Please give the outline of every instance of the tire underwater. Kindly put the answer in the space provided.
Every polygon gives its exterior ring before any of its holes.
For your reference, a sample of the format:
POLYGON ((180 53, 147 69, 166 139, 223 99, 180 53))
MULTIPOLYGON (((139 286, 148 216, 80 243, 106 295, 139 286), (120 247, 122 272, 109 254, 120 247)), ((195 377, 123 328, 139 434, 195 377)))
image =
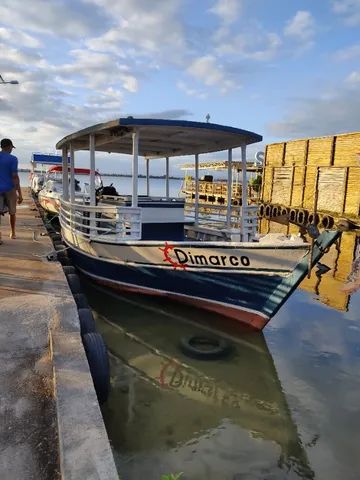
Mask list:
POLYGON ((229 342, 222 338, 213 336, 201 335, 193 335, 195 336, 181 338, 180 343, 180 348, 183 353, 189 357, 201 360, 213 360, 221 358, 229 354, 231 350, 231 346, 229 342), (196 346, 196 344, 201 345, 208 344, 214 347, 210 350, 204 350, 196 346))
POLYGON ((110 389, 110 369, 107 349, 102 337, 99 333, 86 333, 83 337, 83 343, 87 358, 96 393, 100 404, 104 403, 108 398, 110 389))
POLYGON ((96 326, 94 317, 90 308, 79 308, 78 312, 80 325, 80 331, 82 336, 89 333, 95 333, 96 331, 96 326))

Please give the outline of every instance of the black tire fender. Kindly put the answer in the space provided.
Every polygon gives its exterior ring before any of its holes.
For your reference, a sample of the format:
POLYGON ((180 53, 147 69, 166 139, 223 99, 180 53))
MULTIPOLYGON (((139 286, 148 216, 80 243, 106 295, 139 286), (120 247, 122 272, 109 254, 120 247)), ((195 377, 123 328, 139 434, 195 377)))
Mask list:
POLYGON ((67 275, 72 274, 76 274, 77 272, 74 266, 63 266, 63 270, 66 276, 67 275))
POLYGON ((89 305, 86 296, 82 293, 76 293, 72 295, 74 299, 78 308, 78 309, 83 308, 89 308, 89 305))
POLYGON ((80 324, 80 331, 82 336, 89 333, 95 333, 96 331, 96 326, 94 317, 90 308, 80 308, 78 311, 79 320, 80 324))
POLYGON ((73 294, 77 294, 81 293, 82 289, 81 290, 81 285, 79 277, 75 272, 75 274, 71 273, 71 274, 66 275, 67 280, 71 291, 73 294))
POLYGON ((231 351, 231 346, 229 342, 223 338, 219 337, 199 334, 189 337, 185 337, 181 338, 180 343, 180 348, 183 353, 188 356, 194 358, 201 360, 209 360, 221 358, 227 355, 231 351), (211 346, 211 348, 204 349, 200 347, 204 345, 211 346))
POLYGON ((104 403, 108 399, 110 388, 110 368, 108 354, 106 346, 102 337, 99 333, 87 333, 82 337, 83 341, 83 344, 87 358, 97 397, 100 404, 104 403))

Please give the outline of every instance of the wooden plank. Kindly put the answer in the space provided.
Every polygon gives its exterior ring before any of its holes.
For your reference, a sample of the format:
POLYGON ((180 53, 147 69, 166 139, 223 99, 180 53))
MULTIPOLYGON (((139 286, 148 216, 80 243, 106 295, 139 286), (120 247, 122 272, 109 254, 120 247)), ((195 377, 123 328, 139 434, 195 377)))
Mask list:
POLYGON ((317 167, 315 166, 307 166, 306 170, 305 181, 305 185, 303 201, 303 207, 307 209, 312 210, 314 206, 316 175, 317 167))
POLYGON ((292 174, 292 167, 274 167, 273 186, 271 202, 275 204, 289 205, 290 203, 292 174))
POLYGON ((318 197, 318 209, 324 211, 328 211, 339 214, 343 212, 344 196, 344 192, 346 181, 346 168, 340 167, 322 167, 319 172, 318 197))
POLYGON ((357 216, 360 215, 360 167, 349 167, 348 179, 347 184, 347 189, 345 203, 345 207, 344 211, 345 215, 357 216))
POLYGON ((307 143, 307 139, 303 140, 298 140, 290 141, 286 143, 286 148, 284 161, 284 165, 290 166, 291 165, 305 165, 306 161, 307 143))
POLYGON ((334 166, 360 166, 360 132, 355 132, 337 136, 334 159, 334 166))
POLYGON ((266 151, 265 165, 268 166, 282 166, 283 159, 285 146, 285 145, 284 141, 283 143, 276 143, 268 145, 266 151))
POLYGON ((294 170, 293 185, 291 203, 291 207, 302 207, 303 201, 304 187, 305 189, 304 183, 306 167, 304 166, 296 166, 294 170))
POLYGON ((330 166, 331 162, 332 149, 333 141, 333 137, 323 137, 321 138, 315 138, 309 139, 309 144, 307 160, 307 165, 330 166))

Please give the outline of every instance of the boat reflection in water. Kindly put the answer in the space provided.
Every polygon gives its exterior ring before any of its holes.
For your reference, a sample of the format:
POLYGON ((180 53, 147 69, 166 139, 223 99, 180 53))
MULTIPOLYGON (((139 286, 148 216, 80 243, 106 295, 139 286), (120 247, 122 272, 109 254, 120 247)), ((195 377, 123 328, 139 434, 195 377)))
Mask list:
POLYGON ((112 390, 109 401, 102 410, 121 478, 130 479, 159 479, 163 473, 184 471, 184 479, 252 479, 315 478, 291 414, 270 353, 263 335, 258 332, 242 331, 234 322, 224 323, 224 318, 206 314, 206 322, 196 309, 166 303, 163 299, 141 298, 140 304, 137 296, 116 296, 86 282, 87 293, 97 318, 98 329, 104 336, 111 354, 112 372, 112 390), (220 326, 224 336, 232 341, 233 352, 223 359, 208 361, 192 360, 180 352, 179 343, 180 337, 199 334, 209 330, 219 332, 220 326))

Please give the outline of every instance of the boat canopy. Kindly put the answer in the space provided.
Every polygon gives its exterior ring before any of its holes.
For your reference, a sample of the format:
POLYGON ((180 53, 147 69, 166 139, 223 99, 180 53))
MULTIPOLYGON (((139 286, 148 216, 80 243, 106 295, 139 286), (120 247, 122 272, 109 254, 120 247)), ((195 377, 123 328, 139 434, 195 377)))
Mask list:
POLYGON ((62 156, 60 155, 48 154, 37 153, 33 153, 31 162, 34 166, 34 164, 51 165, 61 165, 62 163, 62 156))
MULTIPOLYGON (((90 169, 82 168, 74 168, 74 173, 80 175, 90 175, 91 171, 90 169)), ((63 168, 62 165, 55 165, 57 166, 50 167, 47 173, 54 173, 59 172, 61 173, 63 168)), ((100 175, 98 171, 95 171, 95 175, 100 175)))
POLYGON ((171 157, 214 152, 236 148, 261 141, 262 136, 252 132, 232 127, 210 123, 174 120, 154 119, 144 119, 127 117, 95 125, 66 136, 56 144, 56 148, 60 149, 71 146, 72 150, 89 150, 89 135, 95 135, 95 150, 100 151, 124 154, 133 154, 133 133, 139 133, 138 155, 149 158, 171 157))

